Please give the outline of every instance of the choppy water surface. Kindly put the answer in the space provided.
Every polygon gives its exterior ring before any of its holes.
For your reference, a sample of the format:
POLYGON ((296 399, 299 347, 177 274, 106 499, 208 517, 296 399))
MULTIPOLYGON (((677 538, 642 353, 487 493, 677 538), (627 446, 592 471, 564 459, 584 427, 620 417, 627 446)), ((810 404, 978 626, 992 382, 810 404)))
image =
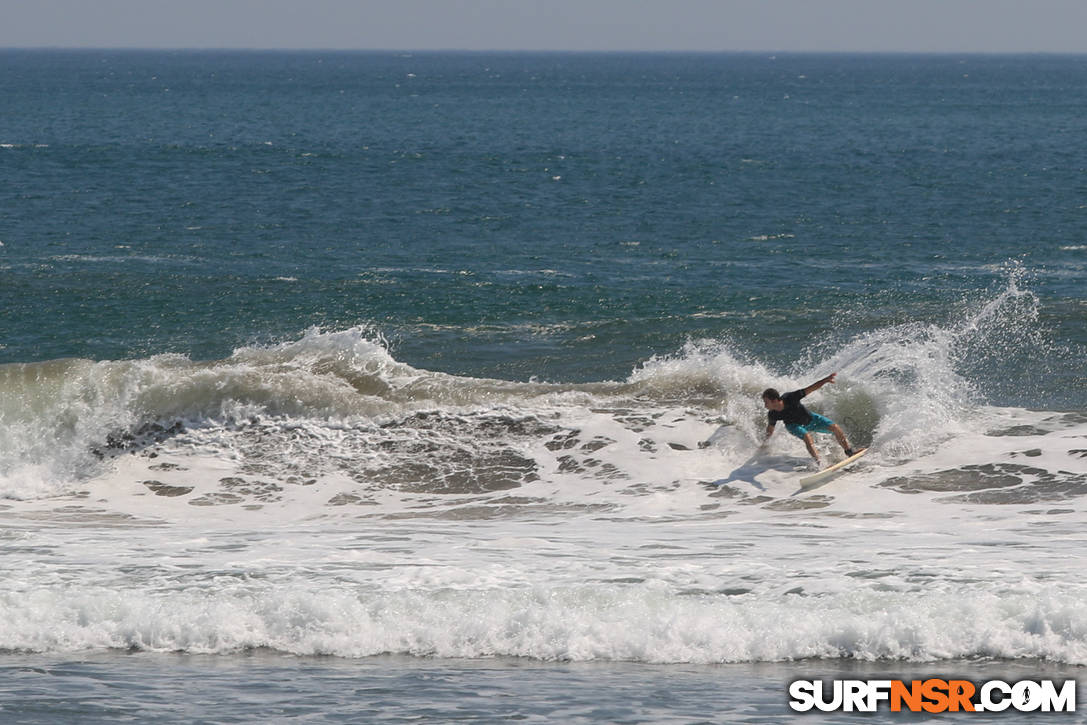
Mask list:
MULTIPOLYGON (((0 538, 7 576, 0 591, 0 663, 10 675, 0 706, 18 720, 209 717, 210 701, 238 700, 223 721, 438 717, 645 721, 776 721, 785 710, 787 680, 860 669, 1072 677, 1087 660, 1082 554, 1087 478, 1082 160, 1077 146, 1086 71, 1077 58, 281 54, 4 52, 9 113, 0 122, 0 280, 0 538), (836 370, 839 378, 807 401, 872 451, 846 474, 805 492, 797 481, 811 470, 803 446, 780 430, 761 454, 763 388, 796 389, 836 370), (192 678, 209 693, 180 707, 175 683, 192 678)), ((820 442, 827 460, 841 455, 829 438, 820 442)))

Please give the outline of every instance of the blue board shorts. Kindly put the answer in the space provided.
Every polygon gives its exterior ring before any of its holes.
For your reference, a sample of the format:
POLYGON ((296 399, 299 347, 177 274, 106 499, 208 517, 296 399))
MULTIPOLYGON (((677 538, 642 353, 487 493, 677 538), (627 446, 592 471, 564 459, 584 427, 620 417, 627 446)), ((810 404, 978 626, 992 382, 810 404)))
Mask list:
POLYGON ((802 439, 807 433, 831 433, 830 426, 834 425, 833 421, 819 414, 809 411, 812 420, 807 425, 789 424, 786 425, 788 432, 794 436, 802 439))

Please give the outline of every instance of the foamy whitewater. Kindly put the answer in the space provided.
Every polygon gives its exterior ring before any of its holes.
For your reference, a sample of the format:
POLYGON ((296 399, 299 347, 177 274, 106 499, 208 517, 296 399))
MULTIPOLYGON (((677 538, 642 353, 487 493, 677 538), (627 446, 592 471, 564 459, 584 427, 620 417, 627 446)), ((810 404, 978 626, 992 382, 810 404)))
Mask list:
MULTIPOLYGON (((862 335, 795 375, 781 375, 708 340, 641 366, 624 381, 577 384, 505 382, 432 373, 399 363, 371 330, 312 331, 284 345, 241 348, 227 359, 204 363, 173 355, 121 362, 73 360, 0 366, 3 412, 0 477, 7 584, 0 599, 0 650, 44 653, 110 649, 225 654, 259 648, 285 653, 357 658, 381 654, 468 658, 511 656, 537 660, 672 663, 774 662, 810 658, 927 661, 961 658, 1037 658, 1071 664, 1087 664, 1087 613, 1080 559, 1087 495, 1087 415, 981 405, 949 361, 967 337, 1015 324, 1023 293, 1012 279, 1005 290, 947 328, 908 324, 862 335), (755 452, 766 422, 757 395, 767 384, 790 390, 834 370, 840 378, 810 398, 811 407, 836 418, 870 455, 844 475, 809 492, 796 483, 810 468, 801 443, 779 431, 765 454, 755 452)), ((826 438, 822 449, 830 461, 842 454, 826 438)))
MULTIPOLYGON (((784 722, 793 679, 888 678, 1075 679, 1087 663, 1083 554, 1087 527, 1087 246, 1082 139, 1087 137, 1087 63, 1075 56, 119 51, 0 50, 0 723, 229 722, 784 722), (764 450, 763 389, 795 390, 836 371, 837 379, 805 400, 871 451, 836 478, 801 491, 814 464, 781 425, 764 450)), ((831 436, 817 436, 826 463, 843 457, 831 436)), ((854 723, 844 712, 814 717, 854 723)))

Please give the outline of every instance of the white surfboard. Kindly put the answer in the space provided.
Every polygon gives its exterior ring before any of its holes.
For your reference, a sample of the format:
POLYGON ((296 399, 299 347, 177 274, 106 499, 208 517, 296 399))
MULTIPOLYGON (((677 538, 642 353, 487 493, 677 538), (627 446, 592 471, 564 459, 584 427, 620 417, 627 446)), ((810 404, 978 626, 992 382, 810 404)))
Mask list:
POLYGON ((839 474, 848 465, 854 462, 866 453, 869 449, 865 448, 856 452, 851 456, 839 462, 827 467, 816 473, 800 479, 799 483, 802 489, 810 488, 839 474))

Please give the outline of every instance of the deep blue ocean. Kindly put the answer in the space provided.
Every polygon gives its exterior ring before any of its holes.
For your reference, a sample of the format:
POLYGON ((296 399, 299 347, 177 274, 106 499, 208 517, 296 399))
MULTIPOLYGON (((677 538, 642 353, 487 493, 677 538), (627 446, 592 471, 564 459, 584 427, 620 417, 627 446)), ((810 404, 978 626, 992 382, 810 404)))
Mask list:
POLYGON ((869 662, 874 671, 1040 672, 1031 662, 1075 671, 1087 663, 1080 566, 1087 489, 1087 56, 286 52, 0 50, 0 539, 9 576, 0 593, 0 662, 13 676, 0 692, 0 709, 25 722, 127 717, 230 722, 423 718, 652 721, 778 722, 785 714, 783 681, 869 662), (797 497, 793 477, 807 462, 802 447, 779 430, 769 460, 751 458, 765 424, 757 393, 766 386, 799 387, 836 370, 840 379, 813 400, 873 452, 853 482, 797 497), (182 703, 171 672, 199 681, 229 708, 182 703), (265 682, 312 681, 313 692, 245 688, 246 671, 265 682), (117 688, 69 701, 84 677, 117 688), (717 677, 737 684, 725 695, 705 685, 717 677), (602 677, 615 685, 612 697, 593 688, 602 677))
MULTIPOLYGON (((1002 282, 1016 265, 1042 303, 1038 322, 1053 345, 1083 345, 1087 204, 1087 59, 1076 57, 278 53, 4 51, 0 127, 0 224, 4 363, 66 358, 121 359, 176 352, 202 359, 222 358, 241 345, 294 338, 308 328, 371 327, 389 341, 398 359, 432 370, 524 380, 584 381, 623 378, 646 357, 676 352, 689 338, 723 339, 783 370, 812 344, 902 322, 943 321, 1002 282)), ((1086 393, 1079 353, 1035 358, 1041 380, 1025 394, 1005 380, 986 380, 985 393, 1004 403, 1083 407, 1086 393)), ((1018 378, 1037 348, 1012 350, 998 371, 1018 378)))

